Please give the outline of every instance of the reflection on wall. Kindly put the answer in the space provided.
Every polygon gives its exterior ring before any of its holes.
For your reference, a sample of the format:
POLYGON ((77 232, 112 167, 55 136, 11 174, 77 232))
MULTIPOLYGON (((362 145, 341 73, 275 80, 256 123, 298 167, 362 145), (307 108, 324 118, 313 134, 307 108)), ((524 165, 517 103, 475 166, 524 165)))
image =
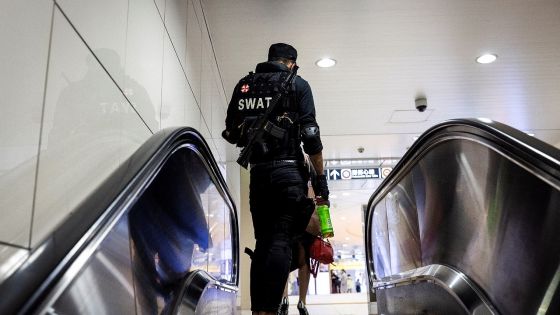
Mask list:
MULTIPOLYGON (((201 3, 193 0, 176 1, 189 7, 189 17, 178 20, 177 13, 169 9, 163 20, 152 0, 83 2, 62 1, 55 3, 24 0, 4 7, 1 13, 4 23, 0 36, 11 47, 0 54, 4 57, 0 65, 5 70, 0 76, 5 90, 2 107, 0 142, 0 211, 3 219, 0 223, 0 241, 20 247, 33 247, 62 222, 96 186, 133 153, 135 149, 163 124, 161 120, 172 119, 161 113, 162 99, 169 100, 172 94, 174 106, 183 107, 184 114, 172 124, 193 126, 207 139, 214 154, 225 151, 226 144, 218 134, 211 133, 224 123, 213 118, 225 116, 226 99, 218 77, 213 74, 218 69, 208 36, 201 3), (217 97, 195 97, 189 86, 208 86, 207 94, 217 97), (186 54, 185 44, 198 54, 186 54), (195 37, 186 36, 186 23, 195 37), (180 34, 180 38, 170 38, 168 34, 180 34), (183 80, 175 80, 174 72, 183 80), (200 68, 209 73, 200 74, 200 68), (179 58, 182 63, 172 63, 179 58), (98 21, 104 21, 101 28, 98 21), (112 20, 106 17, 119 17, 112 20)), ((225 154, 215 155, 219 164, 224 162, 225 154)))

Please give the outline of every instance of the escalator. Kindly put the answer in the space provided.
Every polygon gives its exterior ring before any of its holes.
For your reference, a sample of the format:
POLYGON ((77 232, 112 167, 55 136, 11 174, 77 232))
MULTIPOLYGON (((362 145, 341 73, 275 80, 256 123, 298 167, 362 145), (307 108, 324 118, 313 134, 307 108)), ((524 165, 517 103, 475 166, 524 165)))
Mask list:
POLYGON ((31 251, 29 257, 6 279, 0 283, 0 314, 235 314, 239 277, 238 273, 239 253, 238 221, 235 207, 223 177, 206 143, 199 133, 190 128, 166 129, 152 136, 95 191, 43 242, 31 251))
POLYGON ((560 151, 553 147, 526 134, 500 123, 481 119, 447 121, 431 128, 418 139, 371 197, 366 214, 366 252, 371 301, 377 300, 378 314, 560 314, 560 151))

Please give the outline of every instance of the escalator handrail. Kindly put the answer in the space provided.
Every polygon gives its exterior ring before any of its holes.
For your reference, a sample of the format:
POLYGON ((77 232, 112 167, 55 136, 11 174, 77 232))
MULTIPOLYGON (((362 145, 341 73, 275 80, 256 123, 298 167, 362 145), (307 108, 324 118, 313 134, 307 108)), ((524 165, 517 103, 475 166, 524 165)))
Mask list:
POLYGON ((455 119, 443 122, 432 127, 422 134, 408 150, 385 179, 374 192, 368 202, 365 218, 365 235, 368 276, 371 285, 374 286, 374 280, 373 255, 370 240, 372 239, 371 230, 374 206, 391 191, 408 172, 439 139, 451 136, 458 136, 470 138, 482 138, 494 144, 504 152, 508 153, 509 157, 526 165, 530 165, 531 169, 543 175, 552 182, 560 183, 560 150, 523 132, 501 123, 485 119, 455 119))
POLYGON ((560 180, 560 150, 538 139, 511 127, 501 123, 484 119, 454 119, 443 122, 432 127, 421 135, 408 150, 395 166, 391 172, 374 192, 368 202, 368 212, 372 205, 377 203, 386 193, 396 185, 396 179, 400 179, 404 173, 421 157, 426 148, 438 138, 451 134, 461 134, 467 136, 477 136, 485 138, 499 145, 522 160, 530 164, 555 179, 560 180))
POLYGON ((170 152, 183 145, 189 143, 197 147, 207 163, 217 189, 223 195, 230 211, 233 238, 232 242, 234 273, 232 285, 237 286, 239 281, 238 272, 239 253, 238 221, 236 208, 225 181, 207 143, 197 130, 189 127, 164 129, 151 136, 132 156, 123 163, 93 192, 74 210, 72 214, 37 246, 31 250, 28 258, 7 278, 0 285, 0 314, 27 313, 35 309, 75 261, 95 238, 98 233, 113 219, 117 212, 124 212, 123 207, 132 205, 135 200, 130 200, 131 192, 145 188, 147 184, 155 175, 170 152))

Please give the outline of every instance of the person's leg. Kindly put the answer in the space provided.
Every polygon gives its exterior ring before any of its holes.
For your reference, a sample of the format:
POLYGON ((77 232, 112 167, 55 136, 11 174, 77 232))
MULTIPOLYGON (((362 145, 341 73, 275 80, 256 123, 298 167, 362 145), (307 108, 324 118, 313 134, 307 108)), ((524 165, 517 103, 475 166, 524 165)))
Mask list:
POLYGON ((307 184, 302 178, 300 171, 297 167, 291 166, 287 167, 276 167, 258 181, 254 181, 252 169, 250 196, 252 213, 257 241, 254 255, 251 266, 251 294, 252 312, 277 312, 289 274, 292 256, 292 250, 291 245, 293 237, 296 233, 302 233, 306 227, 305 218, 309 219, 312 212, 313 202, 307 199, 307 184), (253 200, 257 200, 258 205, 253 204, 253 200))
POLYGON ((288 315, 289 305, 288 293, 288 289, 289 281, 286 281, 286 286, 285 284, 284 292, 282 298, 282 300, 277 313, 279 315, 288 315))
POLYGON ((299 248, 299 266, 298 270, 299 284, 299 300, 306 304, 306 296, 307 296, 310 277, 310 269, 307 256, 306 258, 305 250, 302 244, 300 242, 298 246, 299 248))
POLYGON ((251 292, 252 310, 257 311, 277 311, 282 299, 283 292, 288 278, 291 255, 291 248, 287 237, 281 233, 274 233, 272 240, 257 240, 255 250, 251 264, 251 292))
POLYGON ((309 259, 306 254, 304 246, 301 241, 298 244, 298 254, 299 262, 298 260, 299 292, 299 301, 297 305, 298 310, 301 315, 308 315, 308 312, 306 308, 306 299, 310 277, 309 259))
POLYGON ((278 198, 270 184, 270 171, 255 169, 251 171, 250 194, 250 205, 256 241, 254 253, 251 261, 250 280, 251 308, 254 314, 276 314, 282 298, 282 294, 287 280, 291 258, 291 236, 285 225, 289 225, 290 218, 281 214, 274 200, 278 198))

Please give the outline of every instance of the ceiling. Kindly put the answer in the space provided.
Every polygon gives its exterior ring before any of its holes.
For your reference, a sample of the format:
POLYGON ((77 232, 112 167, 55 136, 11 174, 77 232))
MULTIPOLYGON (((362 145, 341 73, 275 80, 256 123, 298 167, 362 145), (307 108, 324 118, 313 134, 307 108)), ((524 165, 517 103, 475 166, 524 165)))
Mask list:
POLYGON ((328 159, 401 157, 417 136, 436 123, 453 118, 485 117, 508 124, 556 146, 560 145, 560 0, 422 0, 352 0, 278 0, 202 0, 204 9, 224 87, 229 98, 237 80, 266 58, 269 45, 276 42, 291 43, 298 51, 299 74, 309 82, 313 90, 318 120, 324 145, 324 156, 328 159), (486 65, 476 63, 475 58, 485 52, 496 53, 499 57, 495 63, 486 65), (339 61, 334 68, 319 68, 313 63, 325 55, 339 61), (421 113, 415 110, 414 98, 424 94, 428 101, 428 111, 421 113), (359 146, 365 147, 363 154, 356 151, 359 146))
MULTIPOLYGON (((455 118, 484 117, 499 121, 533 134, 540 139, 560 148, 560 0, 331 0, 202 0, 225 92, 229 98, 237 80, 266 58, 269 45, 276 42, 290 43, 298 49, 299 74, 312 86, 324 149, 323 154, 326 159, 380 159, 401 157, 417 136, 438 122, 455 118), (484 65, 475 62, 476 57, 487 52, 499 55, 495 63, 484 65), (334 68, 319 68, 313 64, 322 57, 330 57, 339 61, 334 68), (414 99, 421 94, 427 98, 428 108, 423 114, 415 110, 414 99), (363 153, 358 152, 357 147, 364 147, 363 153)), ((361 221, 361 210, 380 180, 330 182, 332 198, 336 249, 352 250, 363 246, 363 237, 355 234, 361 221)))

